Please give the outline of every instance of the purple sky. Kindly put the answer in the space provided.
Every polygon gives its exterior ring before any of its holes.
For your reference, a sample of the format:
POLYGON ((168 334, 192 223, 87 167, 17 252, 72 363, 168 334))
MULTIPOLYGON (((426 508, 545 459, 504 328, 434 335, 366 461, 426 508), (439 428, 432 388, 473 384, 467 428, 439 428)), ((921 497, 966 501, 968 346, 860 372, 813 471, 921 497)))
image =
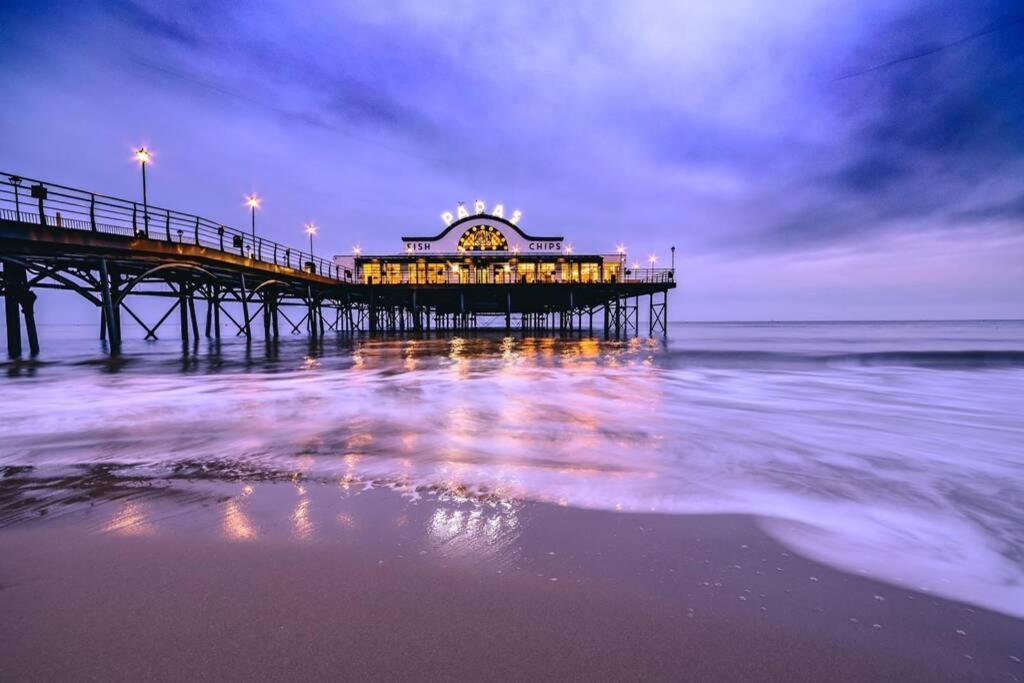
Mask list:
POLYGON ((664 265, 674 243, 682 287, 673 296, 672 319, 767 319, 1024 317, 1024 10, 1018 2, 731 0, 709 2, 270 2, 248 3, 16 2, 4 4, 0 78, 5 104, 0 110, 0 169, 128 197, 141 193, 131 147, 144 142, 154 150, 150 200, 244 228, 244 195, 254 190, 266 198, 257 222, 261 233, 299 246, 307 220, 321 224, 318 251, 338 253, 359 242, 366 252, 397 252, 400 235, 440 230, 440 212, 477 198, 523 210, 522 227, 533 233, 564 233, 579 251, 611 251, 621 241, 641 260, 654 251, 664 265))

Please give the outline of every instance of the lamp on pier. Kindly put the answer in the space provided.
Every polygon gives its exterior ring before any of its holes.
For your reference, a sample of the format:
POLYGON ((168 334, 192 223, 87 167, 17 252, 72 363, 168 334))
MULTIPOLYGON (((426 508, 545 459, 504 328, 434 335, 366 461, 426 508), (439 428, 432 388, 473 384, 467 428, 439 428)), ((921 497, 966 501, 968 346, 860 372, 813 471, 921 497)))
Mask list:
POLYGON ((146 167, 151 161, 152 156, 150 151, 144 146, 140 146, 135 152, 134 157, 136 161, 140 163, 142 179, 143 201, 144 206, 143 217, 146 237, 148 237, 149 233, 149 226, 148 203, 147 184, 146 167))
POLYGON ((20 176, 12 175, 8 177, 10 182, 14 188, 14 192, 16 208, 16 219, 19 223, 21 221, 20 212, 20 203, 19 188, 23 180, 20 176))
POLYGON ((313 236, 317 234, 318 228, 314 223, 310 222, 305 225, 305 233, 309 236, 310 244, 310 255, 312 260, 314 256, 313 249, 313 236))
POLYGON ((251 226, 253 241, 255 243, 256 236, 255 229, 255 216, 256 210, 260 208, 261 199, 254 193, 246 196, 246 205, 251 209, 251 226))

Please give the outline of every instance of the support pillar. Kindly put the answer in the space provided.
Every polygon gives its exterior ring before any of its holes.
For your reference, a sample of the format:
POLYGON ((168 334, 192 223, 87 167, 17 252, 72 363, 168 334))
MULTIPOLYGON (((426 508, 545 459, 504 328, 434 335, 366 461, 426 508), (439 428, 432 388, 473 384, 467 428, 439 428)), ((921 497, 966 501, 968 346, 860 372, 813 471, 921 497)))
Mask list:
POLYGON ((116 301, 117 291, 113 286, 113 278, 109 270, 105 259, 100 259, 100 277, 102 289, 102 303, 104 314, 104 320, 107 330, 111 353, 116 355, 120 346, 121 337, 119 324, 120 320, 114 309, 120 307, 116 301))
POLYGON ((221 305, 221 300, 220 296, 219 285, 215 284, 212 287, 213 298, 211 304, 213 307, 213 328, 214 338, 218 340, 221 338, 221 323, 220 319, 221 305))
POLYGON ((40 349, 34 314, 34 305, 37 295, 26 287, 22 293, 21 306, 25 321, 27 339, 29 344, 30 355, 34 356, 38 355, 40 349))
POLYGON ((506 303, 505 324, 505 328, 506 332, 511 331, 511 290, 506 290, 506 303))
POLYGON ((181 341, 188 342, 189 338, 188 301, 187 288, 187 284, 183 277, 179 282, 179 291, 178 302, 180 327, 181 341))
POLYGON ((5 297, 5 306, 8 354, 10 358, 19 358, 22 354, 21 321, 18 309, 21 292, 27 287, 27 279, 24 267, 6 261, 4 265, 5 297))
POLYGON ((248 293, 246 287, 244 273, 240 275, 240 295, 243 312, 244 322, 244 326, 243 330, 247 340, 251 340, 251 333, 250 320, 248 308, 248 293))
POLYGON ((199 338, 199 330, 195 305, 194 289, 190 287, 188 291, 188 296, 187 298, 193 338, 194 341, 198 342, 199 338))
POLYGON ((272 314, 271 319, 272 335, 275 340, 279 338, 279 313, 278 315, 279 297, 275 294, 271 295, 272 314))

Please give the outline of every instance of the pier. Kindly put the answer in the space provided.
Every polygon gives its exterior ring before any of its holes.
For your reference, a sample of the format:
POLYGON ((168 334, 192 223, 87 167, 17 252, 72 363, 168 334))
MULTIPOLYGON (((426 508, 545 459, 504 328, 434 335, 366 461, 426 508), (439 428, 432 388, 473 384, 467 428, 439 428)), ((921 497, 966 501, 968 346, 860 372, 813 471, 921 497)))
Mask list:
MULTIPOLYGON (((97 307, 98 333, 113 355, 121 349, 124 319, 135 321, 146 339, 157 339, 169 321, 184 343, 227 335, 276 339, 282 334, 371 333, 403 333, 493 328, 528 331, 561 330, 620 338, 640 335, 640 310, 646 297, 648 335, 667 334, 668 292, 677 285, 673 268, 619 268, 610 276, 592 268, 586 257, 567 253, 548 256, 545 262, 559 262, 560 272, 549 271, 495 270, 494 253, 435 255, 447 265, 442 276, 430 276, 409 247, 401 256, 326 259, 196 215, 4 172, 0 177, 0 251, 8 356, 17 357, 38 354, 41 346, 36 320, 36 290, 51 289, 75 293, 97 307), (159 297, 167 303, 160 316, 150 320, 133 308, 138 297, 159 297), (409 263, 376 278, 372 269, 382 259, 409 263)), ((508 252, 513 262, 529 260, 508 252)))

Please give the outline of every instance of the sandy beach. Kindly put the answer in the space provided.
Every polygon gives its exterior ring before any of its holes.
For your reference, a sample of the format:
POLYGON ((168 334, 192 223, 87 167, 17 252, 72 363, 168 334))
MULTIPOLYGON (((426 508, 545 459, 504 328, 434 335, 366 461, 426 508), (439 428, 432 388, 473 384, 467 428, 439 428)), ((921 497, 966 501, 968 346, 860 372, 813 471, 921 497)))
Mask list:
POLYGON ((1024 673, 1020 660, 1023 624, 1014 618, 830 569, 796 556, 767 537, 750 516, 676 516, 581 510, 537 503, 503 503, 430 495, 414 500, 386 489, 346 490, 336 485, 297 482, 206 484, 179 489, 178 495, 137 495, 47 508, 47 514, 0 529, 0 657, 7 680, 182 680, 464 678, 784 680, 1019 680, 1024 673))

